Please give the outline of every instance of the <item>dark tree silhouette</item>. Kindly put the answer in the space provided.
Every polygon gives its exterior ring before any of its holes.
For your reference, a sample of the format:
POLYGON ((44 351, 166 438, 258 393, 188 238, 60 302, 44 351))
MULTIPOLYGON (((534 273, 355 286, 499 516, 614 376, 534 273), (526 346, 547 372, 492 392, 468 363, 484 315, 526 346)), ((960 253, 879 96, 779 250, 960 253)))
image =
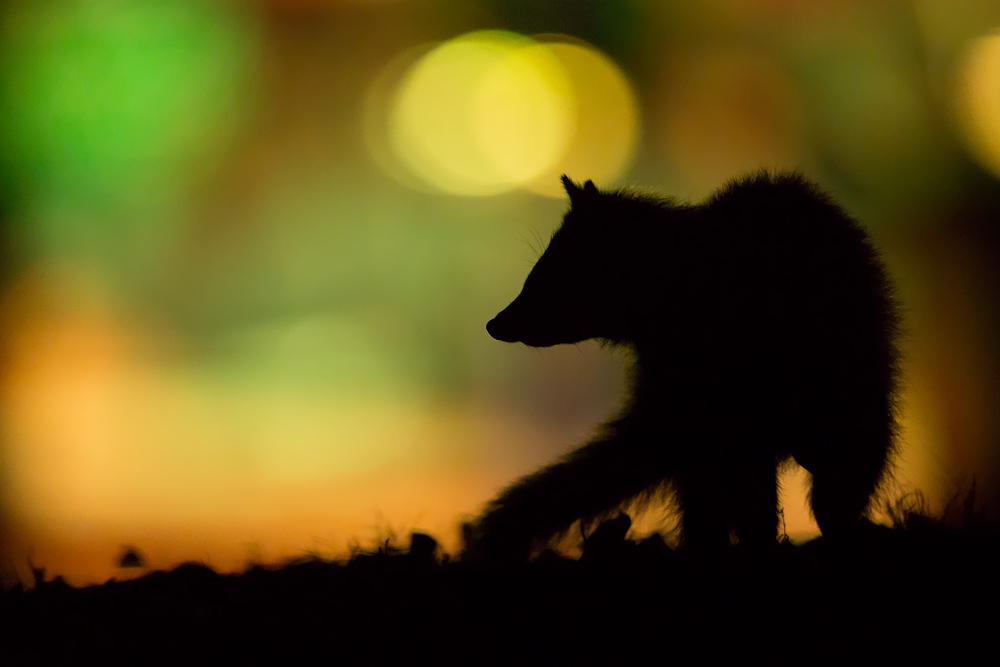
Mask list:
POLYGON ((681 513, 681 539, 687 547, 714 550, 729 545, 733 533, 741 544, 757 547, 774 544, 778 525, 777 471, 791 457, 812 474, 811 509, 824 536, 838 538, 855 532, 888 475, 897 431, 896 400, 899 381, 899 308, 885 267, 863 228, 801 175, 757 173, 731 182, 698 206, 624 191, 600 193, 590 180, 581 187, 562 177, 572 205, 528 277, 519 296, 486 326, 495 339, 541 347, 595 338, 631 350, 630 396, 619 415, 604 425, 591 442, 504 490, 465 531, 467 558, 521 561, 577 521, 610 516, 626 504, 672 494, 681 513))

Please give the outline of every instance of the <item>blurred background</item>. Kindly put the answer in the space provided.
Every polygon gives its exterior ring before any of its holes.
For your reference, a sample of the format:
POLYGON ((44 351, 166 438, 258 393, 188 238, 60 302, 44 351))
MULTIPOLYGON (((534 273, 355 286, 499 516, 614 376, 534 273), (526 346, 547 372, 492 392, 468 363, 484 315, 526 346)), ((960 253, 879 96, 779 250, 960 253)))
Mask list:
MULTIPOLYGON (((887 258, 906 309, 904 426, 894 493, 922 490, 937 511, 975 479, 979 501, 1000 510, 1000 4, 985 0, 707 0, 700 2, 637 0, 244 0, 119 0, 115 2, 35 0, 0 4, 0 569, 7 581, 29 580, 29 561, 78 585, 120 575, 114 559, 123 544, 136 545, 155 568, 194 558, 224 571, 310 552, 330 556, 416 529, 430 531, 451 551, 457 547, 457 526, 507 483, 578 445, 622 400, 622 360, 591 343, 540 350, 494 342, 484 323, 511 300, 567 207, 557 181, 561 173, 605 187, 627 184, 696 201, 749 168, 800 168, 866 224, 887 258)), ((817 533, 805 505, 805 474, 792 468, 784 478, 785 529, 797 539, 817 533)), ((639 529, 670 527, 669 515, 657 509, 644 517, 639 529)))

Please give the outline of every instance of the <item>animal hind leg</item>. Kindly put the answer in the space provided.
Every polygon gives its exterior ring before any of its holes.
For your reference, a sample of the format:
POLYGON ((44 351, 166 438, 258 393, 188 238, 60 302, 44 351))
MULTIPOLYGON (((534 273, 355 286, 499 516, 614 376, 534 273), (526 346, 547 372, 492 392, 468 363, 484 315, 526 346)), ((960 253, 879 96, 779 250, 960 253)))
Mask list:
POLYGON ((811 462, 812 486, 810 493, 810 503, 813 514, 823 535, 836 538, 852 534, 865 517, 870 504, 885 476, 892 448, 892 430, 890 421, 875 423, 873 419, 866 428, 838 429, 834 439, 827 441, 821 455, 811 462))

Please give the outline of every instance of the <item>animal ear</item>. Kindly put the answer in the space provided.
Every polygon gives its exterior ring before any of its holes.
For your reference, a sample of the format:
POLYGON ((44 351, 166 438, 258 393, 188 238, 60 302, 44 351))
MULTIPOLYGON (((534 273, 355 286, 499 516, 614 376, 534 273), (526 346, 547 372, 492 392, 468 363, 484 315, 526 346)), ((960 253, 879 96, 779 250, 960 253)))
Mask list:
POLYGON ((562 175, 562 181, 564 186, 570 199, 572 205, 578 204, 587 199, 593 199, 599 196, 599 192, 594 184, 591 180, 586 181, 582 188, 574 183, 567 175, 562 175))
POLYGON ((579 202, 582 198, 583 190, 571 180, 565 173, 561 178, 561 180, 572 204, 579 202))

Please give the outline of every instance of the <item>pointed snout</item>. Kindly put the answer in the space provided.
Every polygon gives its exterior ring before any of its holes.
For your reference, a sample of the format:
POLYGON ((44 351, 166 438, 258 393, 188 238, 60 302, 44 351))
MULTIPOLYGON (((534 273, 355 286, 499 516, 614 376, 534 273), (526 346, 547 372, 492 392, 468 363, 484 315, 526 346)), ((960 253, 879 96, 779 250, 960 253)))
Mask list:
POLYGON ((519 296, 506 308, 487 323, 487 331, 495 339, 503 342, 514 343, 520 342, 533 347, 547 347, 562 342, 557 336, 553 336, 540 320, 537 310, 519 296))
POLYGON ((518 336, 514 334, 513 318, 510 312, 512 306, 509 306, 487 323, 486 327, 489 334, 495 339, 504 342, 519 342, 518 336))

